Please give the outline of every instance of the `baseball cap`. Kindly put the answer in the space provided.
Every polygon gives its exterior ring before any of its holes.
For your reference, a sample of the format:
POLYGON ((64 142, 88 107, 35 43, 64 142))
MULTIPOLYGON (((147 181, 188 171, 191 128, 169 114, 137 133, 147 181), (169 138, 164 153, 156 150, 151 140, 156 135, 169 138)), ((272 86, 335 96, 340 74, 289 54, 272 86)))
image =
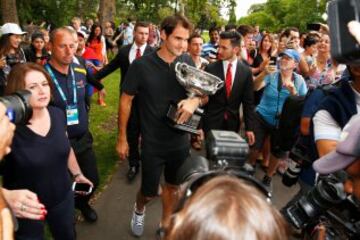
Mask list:
POLYGON ((300 56, 298 52, 296 50, 292 49, 287 49, 278 55, 280 56, 278 57, 281 57, 285 55, 293 59, 297 62, 301 61, 300 60, 300 56))
POLYGON ((313 163, 313 167, 315 171, 321 174, 327 174, 335 172, 344 169, 351 164, 357 160, 360 156, 360 114, 356 114, 358 115, 353 116, 349 122, 344 128, 341 134, 339 143, 338 143, 335 151, 333 151, 317 160, 313 163))
POLYGON ((5 23, 1 28, 1 33, 4 34, 13 34, 22 35, 28 33, 23 31, 22 31, 18 24, 14 23, 5 23))

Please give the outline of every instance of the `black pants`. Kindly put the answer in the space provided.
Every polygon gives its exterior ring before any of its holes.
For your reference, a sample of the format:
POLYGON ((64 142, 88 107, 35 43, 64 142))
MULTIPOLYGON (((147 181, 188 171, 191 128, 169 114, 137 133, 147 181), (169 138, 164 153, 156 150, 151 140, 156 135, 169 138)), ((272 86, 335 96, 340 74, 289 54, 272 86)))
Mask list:
POLYGON ((37 220, 23 219, 18 218, 19 229, 15 234, 15 238, 18 240, 37 240, 44 239, 44 229, 45 221, 48 223, 52 235, 55 240, 75 240, 74 203, 74 196, 71 190, 67 195, 64 200, 57 205, 49 209, 47 208, 48 213, 44 221, 37 220))
POLYGON ((80 138, 76 139, 70 139, 71 145, 75 153, 76 158, 80 168, 85 177, 87 177, 94 185, 92 193, 88 195, 84 196, 76 195, 75 200, 75 206, 80 209, 87 204, 92 195, 95 191, 99 183, 99 178, 95 154, 93 150, 93 139, 91 134, 92 133, 88 132, 80 138))
POLYGON ((140 131, 140 119, 138 109, 137 98, 135 97, 133 101, 133 102, 127 128, 127 137, 129 148, 129 155, 128 159, 130 168, 131 167, 138 167, 140 163, 139 143, 140 131))

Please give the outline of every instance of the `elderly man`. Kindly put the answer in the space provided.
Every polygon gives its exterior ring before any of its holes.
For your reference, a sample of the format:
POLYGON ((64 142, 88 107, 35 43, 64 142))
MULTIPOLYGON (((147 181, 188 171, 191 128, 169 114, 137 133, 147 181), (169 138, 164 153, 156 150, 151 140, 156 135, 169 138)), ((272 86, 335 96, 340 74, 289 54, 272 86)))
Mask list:
POLYGON ((291 95, 306 95, 307 89, 305 82, 302 76, 294 72, 300 60, 300 55, 296 50, 288 49, 280 54, 279 70, 274 72, 273 66, 268 66, 265 71, 258 76, 254 81, 254 89, 258 89, 263 84, 265 84, 264 93, 259 104, 256 109, 255 119, 254 124, 255 140, 249 160, 250 164, 255 165, 257 157, 263 146, 266 137, 270 134, 271 151, 270 164, 266 175, 264 176, 263 183, 271 188, 271 177, 275 174, 279 159, 285 156, 285 153, 279 148, 278 129, 280 115, 286 98, 291 95), (273 72, 271 74, 269 70, 273 72))

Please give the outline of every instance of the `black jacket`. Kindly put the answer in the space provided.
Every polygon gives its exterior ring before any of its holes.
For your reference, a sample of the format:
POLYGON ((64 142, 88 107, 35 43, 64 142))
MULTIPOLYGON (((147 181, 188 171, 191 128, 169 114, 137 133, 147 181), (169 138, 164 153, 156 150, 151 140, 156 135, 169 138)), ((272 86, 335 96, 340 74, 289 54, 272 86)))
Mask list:
MULTIPOLYGON (((239 61, 238 61, 235 75, 230 97, 227 99, 225 86, 217 91, 215 95, 209 97, 209 101, 205 108, 205 114, 203 120, 203 125, 205 132, 206 132, 212 129, 227 130, 238 132, 240 127, 240 120, 239 111, 240 105, 243 105, 245 123, 245 127, 248 132, 252 130, 251 122, 252 124, 254 116, 253 95, 253 80, 251 70, 245 65, 239 61), (225 111, 228 117, 226 124, 226 129, 224 129, 224 125, 225 117, 224 119, 225 111)), ((204 70, 218 77, 224 81, 223 61, 218 61, 208 65, 204 70)))
MULTIPOLYGON (((94 77, 98 80, 105 78, 106 76, 110 74, 117 69, 120 68, 121 72, 122 79, 124 79, 130 65, 129 59, 129 55, 132 44, 128 44, 130 45, 123 46, 118 52, 114 59, 112 60, 98 72, 96 73, 94 77)), ((154 51, 154 48, 153 48, 148 45, 146 47, 143 55, 146 55, 154 51)), ((122 85, 122 81, 121 80, 120 85, 122 85)))

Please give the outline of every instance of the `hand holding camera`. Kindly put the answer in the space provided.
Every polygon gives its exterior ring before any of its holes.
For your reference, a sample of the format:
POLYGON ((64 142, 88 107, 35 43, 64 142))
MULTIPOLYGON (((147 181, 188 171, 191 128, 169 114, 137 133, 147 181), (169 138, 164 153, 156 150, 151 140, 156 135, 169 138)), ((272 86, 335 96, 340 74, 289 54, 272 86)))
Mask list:
POLYGON ((360 22, 356 21, 350 21, 348 24, 348 26, 349 30, 352 35, 352 37, 353 35, 359 44, 360 44, 360 22))

